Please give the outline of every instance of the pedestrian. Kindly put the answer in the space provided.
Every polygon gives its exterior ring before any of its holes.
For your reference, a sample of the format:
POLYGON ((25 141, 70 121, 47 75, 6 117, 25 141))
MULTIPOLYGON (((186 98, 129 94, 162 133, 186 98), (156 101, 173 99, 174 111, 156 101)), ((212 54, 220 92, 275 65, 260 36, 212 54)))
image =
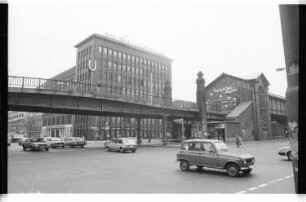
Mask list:
POLYGON ((238 149, 240 145, 241 147, 242 142, 241 144, 241 136, 240 138, 237 134, 236 137, 236 144, 238 149))
POLYGON ((219 137, 219 140, 222 141, 223 141, 223 139, 220 135, 219 137))

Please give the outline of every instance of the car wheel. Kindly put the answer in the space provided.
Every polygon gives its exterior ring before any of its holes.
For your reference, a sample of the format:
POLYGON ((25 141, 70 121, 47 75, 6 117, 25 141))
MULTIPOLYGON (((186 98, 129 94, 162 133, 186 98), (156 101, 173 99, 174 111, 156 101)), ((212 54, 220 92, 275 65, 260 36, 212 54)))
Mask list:
POLYGON ((189 169, 189 163, 187 161, 183 160, 181 161, 180 162, 180 169, 183 171, 188 171, 189 169))
POLYGON ((137 150, 132 150, 133 153, 137 152, 135 151, 137 150))
POLYGON ((293 157, 293 156, 290 151, 289 153, 288 151, 287 156, 288 160, 291 161, 292 161, 293 157))
POLYGON ((253 170, 251 169, 243 171, 243 173, 247 174, 251 172, 253 170))
POLYGON ((124 149, 122 148, 120 148, 120 153, 123 153, 124 151, 124 149))
POLYGON ((23 148, 24 152, 26 149, 26 147, 24 145, 23 148))
POLYGON ((84 145, 81 145, 82 148, 84 148, 84 145))
POLYGON ((110 152, 110 147, 106 147, 107 151, 110 152))
POLYGON ((229 164, 227 167, 227 174, 232 177, 234 177, 238 175, 239 173, 239 167, 235 164, 229 164))
POLYGON ((49 148, 44 149, 47 151, 49 151, 49 148))

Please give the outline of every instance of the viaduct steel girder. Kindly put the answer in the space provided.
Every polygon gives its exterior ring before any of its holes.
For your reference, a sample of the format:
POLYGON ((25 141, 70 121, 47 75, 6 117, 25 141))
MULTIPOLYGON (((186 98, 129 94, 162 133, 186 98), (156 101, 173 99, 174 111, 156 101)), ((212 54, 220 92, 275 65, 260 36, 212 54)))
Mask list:
POLYGON ((37 89, 25 88, 21 90, 18 88, 9 87, 8 94, 8 110, 17 111, 48 112, 47 113, 77 114, 81 114, 103 116, 128 116, 130 117, 135 116, 143 118, 160 118, 167 117, 170 119, 178 119, 183 118, 187 120, 197 120, 199 112, 195 109, 193 110, 179 109, 171 107, 159 106, 155 106, 111 99, 97 98, 91 94, 84 94, 63 92, 43 91, 37 91, 37 89))

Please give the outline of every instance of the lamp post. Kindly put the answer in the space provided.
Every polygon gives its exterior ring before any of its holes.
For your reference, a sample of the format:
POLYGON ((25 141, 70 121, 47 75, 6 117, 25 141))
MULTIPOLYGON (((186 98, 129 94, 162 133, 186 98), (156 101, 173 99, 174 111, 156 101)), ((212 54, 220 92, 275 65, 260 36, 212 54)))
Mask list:
POLYGON ((303 187, 298 187, 298 139, 299 135, 298 131, 299 115, 299 104, 298 100, 299 88, 299 12, 300 8, 299 5, 280 5, 279 8, 284 50, 286 67, 287 82, 288 86, 286 92, 286 114, 288 118, 289 138, 291 146, 291 153, 293 157, 292 164, 293 172, 294 176, 295 190, 296 193, 300 193, 302 188, 303 187))

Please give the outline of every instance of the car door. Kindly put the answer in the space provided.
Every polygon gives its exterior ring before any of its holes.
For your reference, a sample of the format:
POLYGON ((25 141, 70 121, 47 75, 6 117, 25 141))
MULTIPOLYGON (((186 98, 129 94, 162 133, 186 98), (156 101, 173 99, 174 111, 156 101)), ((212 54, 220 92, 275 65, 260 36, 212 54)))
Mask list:
POLYGON ((118 150, 119 149, 118 144, 119 140, 118 139, 114 139, 111 144, 110 148, 113 150, 118 150))
POLYGON ((199 158, 200 165, 208 167, 217 167, 218 161, 218 155, 217 157, 215 148, 212 143, 208 142, 203 142, 203 149, 200 153, 199 158))
POLYGON ((198 162, 198 158, 200 151, 196 150, 195 146, 197 145, 197 142, 189 142, 188 148, 185 154, 186 159, 187 159, 190 164, 197 164, 198 162))

